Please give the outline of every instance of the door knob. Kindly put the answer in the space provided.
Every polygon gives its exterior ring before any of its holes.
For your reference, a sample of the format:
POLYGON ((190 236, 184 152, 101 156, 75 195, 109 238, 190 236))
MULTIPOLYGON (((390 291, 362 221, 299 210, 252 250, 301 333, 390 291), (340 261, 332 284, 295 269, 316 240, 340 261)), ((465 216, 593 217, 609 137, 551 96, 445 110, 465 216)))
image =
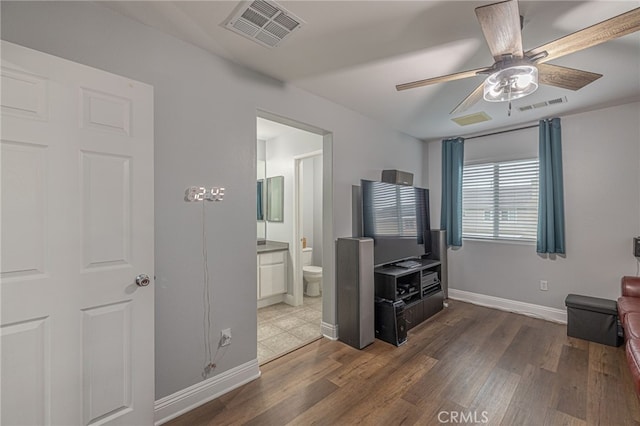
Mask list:
POLYGON ((150 281, 150 279, 148 275, 144 274, 139 274, 135 279, 136 284, 141 287, 144 287, 149 285, 150 281))

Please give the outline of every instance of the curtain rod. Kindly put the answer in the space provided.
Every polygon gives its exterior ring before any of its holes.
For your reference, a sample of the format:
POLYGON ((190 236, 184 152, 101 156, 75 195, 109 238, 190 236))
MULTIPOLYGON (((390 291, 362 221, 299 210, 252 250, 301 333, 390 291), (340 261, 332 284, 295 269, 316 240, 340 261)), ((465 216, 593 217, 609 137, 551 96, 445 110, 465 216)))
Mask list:
POLYGON ((473 136, 463 139, 468 140, 483 137, 501 134, 516 131, 532 128, 539 127, 539 126, 540 125, 536 124, 535 125, 531 125, 512 129, 495 132, 491 133, 473 136))

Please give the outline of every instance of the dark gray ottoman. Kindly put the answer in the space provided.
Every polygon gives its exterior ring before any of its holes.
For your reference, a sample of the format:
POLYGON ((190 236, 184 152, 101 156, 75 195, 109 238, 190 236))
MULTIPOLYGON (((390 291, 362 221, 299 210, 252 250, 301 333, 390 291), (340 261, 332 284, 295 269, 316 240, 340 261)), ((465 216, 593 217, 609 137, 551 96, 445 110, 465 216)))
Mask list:
POLYGON ((620 346, 623 342, 622 330, 618 320, 617 301, 574 294, 569 294, 565 300, 565 304, 567 308, 567 335, 570 336, 611 346, 620 346))

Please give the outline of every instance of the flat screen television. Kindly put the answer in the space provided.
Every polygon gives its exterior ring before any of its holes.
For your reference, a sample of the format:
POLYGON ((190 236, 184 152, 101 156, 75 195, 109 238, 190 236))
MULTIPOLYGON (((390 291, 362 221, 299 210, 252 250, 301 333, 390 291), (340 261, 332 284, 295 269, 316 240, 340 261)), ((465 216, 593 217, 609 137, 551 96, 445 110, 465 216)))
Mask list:
POLYGON ((429 193, 428 189, 390 183, 361 180, 363 220, 363 236, 374 238, 374 263, 376 267, 412 258, 418 258, 431 253, 431 239, 429 209, 429 193))

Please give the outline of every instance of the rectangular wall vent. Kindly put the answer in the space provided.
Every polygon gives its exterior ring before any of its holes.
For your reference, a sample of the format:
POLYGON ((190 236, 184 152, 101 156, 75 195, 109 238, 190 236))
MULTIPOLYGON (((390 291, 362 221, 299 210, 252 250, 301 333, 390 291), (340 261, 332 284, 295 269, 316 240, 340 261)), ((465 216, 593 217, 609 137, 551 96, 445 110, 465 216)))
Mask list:
POLYGON ((242 2, 229 17, 224 24, 226 28, 269 48, 279 46, 281 42, 290 36, 293 32, 299 30, 304 23, 302 20, 286 10, 281 6, 270 0, 255 0, 242 2))
POLYGON ((541 102, 534 104, 519 107, 519 110, 522 112, 545 107, 551 105, 565 103, 568 101, 566 97, 567 96, 559 98, 541 102))
POLYGON ((484 112, 476 113, 464 116, 453 118, 451 120, 461 126, 465 126, 475 124, 493 119, 484 112))

